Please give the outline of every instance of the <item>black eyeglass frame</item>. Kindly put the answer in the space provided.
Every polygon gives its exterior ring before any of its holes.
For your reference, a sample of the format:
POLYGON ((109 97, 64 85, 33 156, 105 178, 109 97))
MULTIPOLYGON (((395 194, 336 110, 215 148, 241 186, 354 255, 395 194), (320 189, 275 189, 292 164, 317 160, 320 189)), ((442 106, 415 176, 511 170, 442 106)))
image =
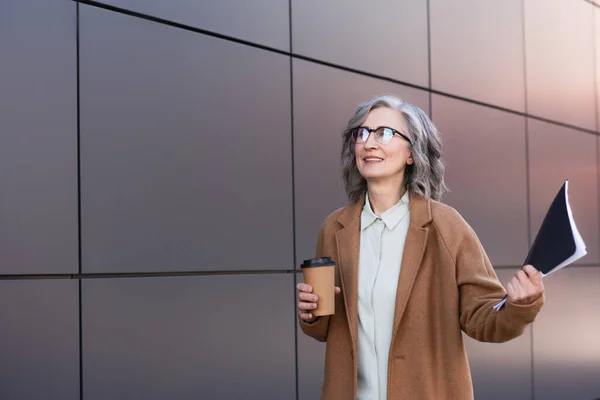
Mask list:
MULTIPOLYGON (((393 134, 396 134, 400 136, 404 139, 412 146, 412 142, 411 141, 406 135, 399 131, 395 129, 385 126, 380 126, 376 128, 372 129, 365 126, 361 126, 354 128, 349 131, 350 134, 355 143, 356 143, 359 130, 364 129, 368 131, 369 135, 363 143, 367 141, 371 133, 373 133, 381 129, 387 129, 391 130, 393 134)), ((386 143, 379 143, 381 144, 385 144, 390 143, 388 142, 386 143)))

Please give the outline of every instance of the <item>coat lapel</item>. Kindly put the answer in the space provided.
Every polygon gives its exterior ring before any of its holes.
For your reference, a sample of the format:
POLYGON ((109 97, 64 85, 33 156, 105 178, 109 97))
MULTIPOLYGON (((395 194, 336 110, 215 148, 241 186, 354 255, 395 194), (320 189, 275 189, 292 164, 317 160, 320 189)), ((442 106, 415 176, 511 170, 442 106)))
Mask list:
POLYGON ((361 201, 346 208, 343 213, 339 216, 338 221, 344 227, 336 233, 339 269, 342 287, 342 291, 352 340, 356 349, 357 344, 358 324, 358 267, 360 243, 360 217, 364 204, 364 197, 361 201))
POLYGON ((429 233, 429 228, 424 226, 432 220, 430 202, 417 195, 411 194, 410 201, 410 221, 405 242, 401 265, 400 273, 396 295, 396 300, 393 329, 393 339, 397 331, 404 312, 424 254, 429 233))
MULTIPOLYGON (((360 244, 360 217, 365 201, 364 197, 357 203, 349 206, 340 214, 338 221, 343 227, 336 233, 338 264, 345 307, 352 339, 356 350, 358 330, 358 268, 360 244)), ((414 194, 410 194, 410 222, 405 243, 397 289, 393 331, 394 337, 404 312, 425 251, 429 230, 426 226, 432 219, 430 206, 430 202, 414 194)))

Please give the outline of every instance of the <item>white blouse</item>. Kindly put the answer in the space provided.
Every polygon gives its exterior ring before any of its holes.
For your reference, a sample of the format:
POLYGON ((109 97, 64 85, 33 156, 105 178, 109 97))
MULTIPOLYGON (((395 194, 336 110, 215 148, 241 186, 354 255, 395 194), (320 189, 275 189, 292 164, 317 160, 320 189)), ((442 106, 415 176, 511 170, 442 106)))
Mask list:
POLYGON ((361 214, 361 222, 358 287, 358 400, 387 399, 388 359, 391 341, 397 288, 404 246, 409 224, 409 196, 407 191, 397 204, 378 216, 372 210, 367 193, 365 205, 361 214))

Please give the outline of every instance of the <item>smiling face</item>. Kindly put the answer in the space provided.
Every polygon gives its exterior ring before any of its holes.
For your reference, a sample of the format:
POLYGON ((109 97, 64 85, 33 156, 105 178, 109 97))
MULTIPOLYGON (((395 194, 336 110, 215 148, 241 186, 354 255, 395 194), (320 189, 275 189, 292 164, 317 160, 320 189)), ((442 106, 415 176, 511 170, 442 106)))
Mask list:
MULTIPOLYGON (((367 183, 378 182, 388 182, 394 185, 401 185, 404 180, 404 174, 406 166, 412 164, 411 149, 410 143, 396 133, 389 143, 381 144, 375 140, 375 133, 372 132, 365 143, 355 143, 355 152, 356 162, 359 172, 367 181, 367 183)), ((362 125, 371 129, 375 129, 379 127, 387 127, 392 128, 409 137, 405 120, 400 111, 385 107, 381 107, 370 111, 365 121, 362 125)))

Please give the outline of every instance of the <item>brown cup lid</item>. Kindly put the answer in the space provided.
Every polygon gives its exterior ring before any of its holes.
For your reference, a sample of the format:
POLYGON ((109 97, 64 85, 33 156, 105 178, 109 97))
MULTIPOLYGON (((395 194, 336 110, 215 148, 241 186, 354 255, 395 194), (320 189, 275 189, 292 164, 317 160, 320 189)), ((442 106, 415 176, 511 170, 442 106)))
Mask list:
POLYGON ((314 258, 306 260, 304 260, 301 266, 301 268, 317 267, 335 265, 335 264, 330 257, 323 257, 319 258, 314 258))

